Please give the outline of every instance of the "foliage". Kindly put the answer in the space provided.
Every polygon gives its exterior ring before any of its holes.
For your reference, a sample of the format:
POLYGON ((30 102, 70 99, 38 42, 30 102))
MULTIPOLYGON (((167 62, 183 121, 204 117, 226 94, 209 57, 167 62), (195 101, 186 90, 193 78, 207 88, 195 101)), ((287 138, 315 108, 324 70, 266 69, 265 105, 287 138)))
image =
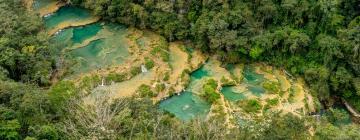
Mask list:
POLYGON ((217 86, 218 86, 216 81, 213 79, 209 79, 203 86, 204 95, 203 96, 208 102, 213 103, 220 98, 219 92, 218 94, 217 92, 217 86))
POLYGON ((226 86, 232 86, 236 85, 235 81, 233 80, 226 79, 224 76, 221 78, 221 83, 223 87, 226 86))
POLYGON ((255 99, 251 99, 249 100, 241 101, 240 103, 241 105, 243 110, 247 112, 251 112, 255 113, 259 111, 262 107, 261 103, 257 100, 255 99))
POLYGON ((354 125, 348 125, 341 127, 337 127, 329 123, 325 123, 327 124, 323 124, 316 129, 315 137, 313 137, 317 140, 326 139, 331 140, 335 140, 339 139, 348 140, 359 139, 360 137, 360 130, 358 126, 354 125))
POLYGON ((327 117, 330 122, 334 124, 345 123, 349 121, 350 120, 350 116, 349 115, 345 110, 339 109, 330 108, 328 112, 327 117))
POLYGON ((143 84, 137 89, 137 93, 142 97, 154 97, 158 94, 155 94, 152 90, 150 86, 143 84))
MULTIPOLYGON (((340 95, 346 97, 360 96, 355 94, 354 85, 350 83, 352 78, 358 78, 360 73, 360 39, 360 22, 359 1, 353 0, 335 0, 331 1, 295 0, 280 1, 268 0, 255 2, 246 0, 228 1, 202 1, 188 0, 166 1, 146 1, 118 0, 112 1, 106 0, 100 1, 86 0, 72 2, 94 10, 97 15, 110 20, 141 28, 148 28, 166 37, 169 41, 178 40, 190 40, 195 47, 207 53, 216 54, 226 63, 235 63, 246 59, 252 61, 265 61, 271 64, 288 69, 292 74, 305 76, 306 82, 310 85, 311 91, 322 101, 326 101, 333 95, 340 95)), ((160 46, 154 46, 153 54, 162 57, 164 61, 168 60, 166 49, 160 46)))
POLYGON ((160 57, 164 62, 168 62, 170 58, 169 55, 168 43, 167 42, 164 38, 160 38, 159 42, 156 43, 151 51, 151 53, 152 55, 160 57))
POLYGON ((278 98, 274 98, 272 99, 268 99, 267 102, 270 106, 274 106, 278 105, 279 101, 279 99, 278 98))
POLYGON ((125 80, 126 80, 126 75, 124 74, 113 73, 109 73, 105 78, 106 81, 108 82, 112 81, 113 82, 121 82, 125 80))
MULTIPOLYGON (((360 41, 360 13, 358 0, 286 0, 282 1, 270 0, 251 1, 247 0, 223 1, 191 0, 161 1, 147 0, 143 1, 125 0, 66 0, 66 2, 76 5, 80 5, 93 10, 95 14, 106 20, 118 22, 144 29, 148 28, 166 37, 168 41, 180 40, 191 41, 196 48, 210 54, 217 54, 221 60, 227 63, 236 63, 242 60, 267 62, 273 65, 286 68, 293 74, 303 76, 310 87, 310 91, 326 104, 335 95, 346 99, 359 109, 360 41)), ((48 88, 41 88, 37 86, 50 86, 50 78, 55 65, 52 49, 49 45, 46 33, 40 32, 43 28, 40 17, 25 11, 20 0, 0 0, 0 139, 313 139, 360 139, 360 128, 355 125, 336 126, 330 123, 312 124, 306 117, 300 118, 287 114, 283 116, 265 114, 264 119, 248 120, 243 124, 233 124, 237 127, 226 128, 223 121, 216 120, 193 120, 189 122, 181 122, 166 114, 162 114, 149 98, 134 98, 118 99, 111 103, 104 102, 88 107, 80 103, 78 98, 84 92, 88 92, 102 81, 99 76, 84 77, 78 85, 65 81, 60 82, 48 88), (309 137, 309 126, 315 126, 315 137, 309 137)), ((169 61, 168 46, 166 39, 162 38, 153 45, 151 53, 165 61, 169 61)), ((215 80, 209 80, 204 86, 205 98, 210 102, 214 102, 221 97, 216 91, 217 85, 215 80)), ((240 103, 246 112, 257 112, 263 107, 258 100, 248 100, 240 103)), ((343 111, 333 110, 328 118, 330 122, 344 120, 346 116, 343 111)), ((151 97, 155 96, 150 86, 142 85, 138 91, 144 97, 151 97)), ((134 76, 141 72, 140 67, 132 67, 130 74, 134 76)), ((120 80, 122 76, 110 74, 109 79, 120 80)), ((190 72, 183 72, 182 81, 188 81, 184 77, 190 72)), ((268 88, 275 90, 270 84, 268 88)))
POLYGON ((148 58, 145 58, 145 67, 148 69, 150 69, 154 67, 154 61, 148 58))
POLYGON ((141 67, 135 66, 136 67, 131 67, 131 68, 130 72, 131 76, 135 76, 140 73, 141 73, 141 67))
POLYGON ((5 76, 16 81, 29 82, 44 86, 48 86, 50 83, 50 79, 51 73, 54 67, 54 62, 51 49, 48 47, 47 36, 43 33, 40 32, 42 25, 41 18, 29 12, 28 13, 24 7, 22 7, 22 1, 2 0, 0 2, 0 50, 0 76, 3 80, 5 76))
POLYGON ((262 83, 262 85, 269 93, 276 94, 280 92, 280 87, 279 83, 271 81, 266 81, 262 83))
POLYGON ((155 88, 156 90, 156 92, 160 92, 164 91, 166 87, 164 83, 160 83, 158 84, 157 84, 155 88))

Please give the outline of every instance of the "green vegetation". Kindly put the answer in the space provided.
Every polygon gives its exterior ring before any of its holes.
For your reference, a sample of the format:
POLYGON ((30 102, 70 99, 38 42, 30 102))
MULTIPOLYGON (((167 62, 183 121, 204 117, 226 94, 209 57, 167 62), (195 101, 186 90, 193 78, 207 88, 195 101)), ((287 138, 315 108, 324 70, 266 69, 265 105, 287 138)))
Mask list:
POLYGON ((350 121, 350 117, 349 115, 345 110, 339 109, 330 108, 328 112, 327 117, 328 121, 334 124, 345 123, 349 123, 350 121))
POLYGON ((47 40, 48 38, 46 34, 39 31, 43 28, 42 25, 41 18, 32 13, 26 12, 26 9, 22 5, 21 1, 1 0, 0 5, 1 8, 0 13, 0 79, 8 78, 17 81, 34 83, 43 86, 48 86, 50 83, 50 76, 55 64, 49 44, 47 40))
POLYGON ((263 110, 267 111, 268 109, 272 109, 270 108, 276 106, 279 104, 279 99, 278 98, 274 98, 272 99, 268 99, 266 100, 266 104, 263 109, 263 110))
POLYGON ((220 94, 216 92, 218 84, 217 83, 214 79, 210 79, 208 80, 207 80, 206 84, 203 85, 203 86, 204 95, 203 96, 208 102, 213 103, 219 99, 220 98, 220 94))
POLYGON ((153 49, 151 50, 151 54, 155 56, 159 56, 164 62, 168 62, 170 59, 169 54, 169 50, 167 41, 163 38, 161 38, 157 44, 155 44, 153 49))
POLYGON ((304 76, 312 91, 322 101, 330 100, 331 95, 335 95, 350 99, 357 96, 359 91, 353 79, 359 78, 360 70, 359 66, 360 62, 359 48, 360 40, 360 15, 359 6, 360 2, 356 0, 318 0, 283 0, 279 1, 273 0, 250 1, 246 0, 224 1, 179 0, 170 2, 118 0, 113 1, 109 0, 96 1, 92 0, 72 0, 72 4, 78 4, 94 10, 95 14, 114 21, 142 28, 148 28, 164 36, 169 40, 191 40, 195 47, 207 53, 216 53, 223 62, 236 63, 244 59, 250 59, 254 61, 264 61, 276 66, 284 67, 294 75, 300 75, 304 76))
POLYGON ((277 82, 270 81, 266 81, 262 83, 262 85, 268 92, 272 94, 276 94, 280 92, 280 84, 277 82))
POLYGON ((235 81, 233 80, 226 79, 224 76, 220 79, 222 80, 220 81, 223 87, 226 86, 232 86, 236 85, 235 81))
POLYGON ((166 88, 164 83, 160 83, 158 84, 157 84, 155 88, 156 92, 161 92, 165 90, 165 88, 166 88))
POLYGON ((239 101, 239 103, 243 110, 250 113, 256 113, 260 111, 262 107, 261 103, 258 100, 254 99, 248 99, 250 100, 239 101))
POLYGON ((268 99, 267 102, 270 106, 275 106, 279 104, 279 99, 277 98, 273 98, 275 99, 268 99))
POLYGON ((145 58, 145 66, 148 70, 149 69, 153 68, 155 64, 154 65, 154 61, 149 58, 145 58))
POLYGON ((126 80, 126 75, 124 74, 113 73, 109 73, 105 78, 106 82, 121 82, 125 80, 126 80))
POLYGON ((150 86, 142 84, 138 89, 137 92, 140 96, 141 97, 155 97, 157 94, 153 92, 150 86))
POLYGON ((170 73, 168 72, 167 71, 164 75, 163 79, 164 81, 168 81, 170 78, 170 73))
POLYGON ((133 66, 135 67, 131 67, 130 72, 131 76, 135 76, 140 73, 141 73, 141 67, 139 66, 133 66))
MULTIPOLYGON (((348 121, 349 113, 339 109, 328 109, 327 114, 317 119, 273 112, 263 112, 261 117, 240 118, 236 118, 232 127, 224 126, 224 110, 222 106, 215 109, 222 114, 211 119, 197 119, 183 122, 160 110, 150 97, 156 96, 158 91, 164 91, 165 85, 160 84, 154 89, 148 85, 141 85, 137 91, 140 97, 122 98, 110 102, 107 98, 98 98, 92 106, 83 104, 84 97, 92 92, 101 82, 101 77, 97 75, 87 76, 74 82, 65 80, 53 80, 52 77, 59 66, 54 52, 58 49, 48 42, 49 36, 45 33, 41 18, 25 10, 21 0, 0 0, 0 140, 41 139, 57 140, 62 139, 204 139, 289 139, 293 140, 314 139, 360 139, 360 127, 356 124, 340 124, 348 121)), ((237 63, 243 60, 264 62, 287 69, 291 74, 302 76, 310 87, 310 92, 328 108, 333 105, 333 96, 344 98, 360 111, 360 54, 360 0, 264 0, 256 1, 244 0, 222 1, 196 0, 158 1, 147 0, 143 1, 123 0, 65 0, 70 4, 83 6, 92 10, 103 19, 122 23, 144 29, 150 29, 164 36, 168 41, 183 40, 206 53, 215 54, 223 63, 237 63)), ((221 97, 217 90, 218 82, 210 78, 203 87, 205 99, 212 104, 221 97)), ((154 42, 151 53, 165 61, 169 61, 168 42, 162 37, 159 42, 154 42)), ((245 112, 258 113, 263 107, 260 101, 252 99, 237 102, 245 112)), ((106 81, 122 82, 128 75, 112 73, 105 76, 106 81)), ((278 83, 263 83, 264 88, 275 93, 279 93, 278 83)), ((130 70, 129 76, 135 76, 141 72, 140 66, 133 66, 130 70)), ((277 105, 279 101, 277 98, 268 100, 264 108, 277 105)), ((188 70, 182 73, 182 81, 189 82, 188 70)), ((144 60, 147 68, 155 66, 153 60, 144 60)), ((167 91, 173 94, 175 90, 171 88, 167 91)), ((234 116, 244 116, 235 111, 234 116)), ((222 83, 229 82, 224 79, 222 83)))

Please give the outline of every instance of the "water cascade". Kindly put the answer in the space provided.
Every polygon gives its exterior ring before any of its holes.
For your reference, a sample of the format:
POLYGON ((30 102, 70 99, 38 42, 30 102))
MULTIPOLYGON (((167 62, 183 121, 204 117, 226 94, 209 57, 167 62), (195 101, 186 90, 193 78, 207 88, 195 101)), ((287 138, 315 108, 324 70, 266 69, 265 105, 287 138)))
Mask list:
POLYGON ((141 69, 142 73, 144 73, 148 72, 147 67, 146 69, 145 65, 141 65, 141 69))
POLYGON ((102 81, 101 86, 104 86, 104 78, 102 78, 102 81))

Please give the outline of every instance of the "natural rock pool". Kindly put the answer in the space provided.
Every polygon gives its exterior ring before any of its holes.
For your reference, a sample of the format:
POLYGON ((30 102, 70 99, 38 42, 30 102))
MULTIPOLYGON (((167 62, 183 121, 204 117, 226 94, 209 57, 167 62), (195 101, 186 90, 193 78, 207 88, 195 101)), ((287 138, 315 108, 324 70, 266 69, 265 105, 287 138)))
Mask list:
POLYGON ((210 109, 210 104, 205 101, 200 97, 188 91, 186 91, 181 93, 178 95, 172 96, 172 97, 161 102, 159 106, 161 110, 162 109, 173 114, 177 117, 183 120, 189 120, 196 117, 205 118, 210 109))
MULTIPOLYGON (((133 61, 144 59, 144 54, 141 52, 154 53, 149 51, 151 45, 158 47, 150 35, 141 35, 135 42, 139 48, 139 52, 132 54, 129 50, 136 45, 130 43, 128 39, 130 35, 128 27, 120 24, 108 23, 104 21, 99 21, 88 10, 72 6, 64 6, 49 16, 44 17, 45 28, 52 37, 51 41, 57 49, 59 54, 69 61, 74 62, 69 69, 72 73, 66 76, 75 76, 88 73, 94 71, 107 69, 114 66, 121 66, 132 57, 133 61)), ((262 100, 268 99, 268 95, 267 91, 263 86, 264 81, 269 81, 263 73, 274 77, 273 81, 279 82, 284 92, 287 92, 290 82, 286 77, 272 72, 266 72, 260 73, 255 70, 256 66, 250 65, 245 65, 242 70, 237 66, 232 66, 227 69, 223 67, 221 63, 215 59, 210 58, 206 63, 190 74, 188 84, 183 92, 180 93, 160 102, 159 108, 168 112, 183 120, 189 120, 196 117, 205 118, 211 111, 212 105, 203 99, 203 86, 207 80, 211 78, 221 82, 224 78, 232 81, 237 81, 235 85, 226 86, 220 87, 219 93, 225 98, 225 102, 231 102, 233 103, 251 98, 266 103, 262 100), (235 76, 238 80, 234 80, 235 76)), ((170 81, 174 81, 176 84, 179 83, 184 67, 188 67, 186 63, 191 63, 184 59, 195 51, 184 51, 173 45, 169 50, 162 50, 170 55, 168 64, 171 68, 164 68, 163 62, 156 62, 157 68, 135 75, 130 79, 109 85, 102 85, 96 89, 105 89, 109 90, 111 98, 127 97, 133 95, 139 86, 144 84, 153 87, 162 82, 159 77, 165 74, 161 72, 167 71, 172 68, 170 77, 170 81)), ((280 106, 277 108, 293 108, 297 109, 303 107, 302 103, 305 97, 297 93, 305 94, 301 91, 299 91, 293 94, 294 101, 298 103, 295 107, 280 106)), ((34 8, 45 8, 50 5, 48 1, 40 0, 34 4, 34 8)), ((136 63, 128 63, 130 67, 136 63)), ((131 69, 128 66, 123 69, 131 69)), ((272 98, 279 95, 271 95, 272 98)), ((198 56, 192 56, 193 59, 198 56)), ((99 95, 91 95, 90 97, 99 95)))

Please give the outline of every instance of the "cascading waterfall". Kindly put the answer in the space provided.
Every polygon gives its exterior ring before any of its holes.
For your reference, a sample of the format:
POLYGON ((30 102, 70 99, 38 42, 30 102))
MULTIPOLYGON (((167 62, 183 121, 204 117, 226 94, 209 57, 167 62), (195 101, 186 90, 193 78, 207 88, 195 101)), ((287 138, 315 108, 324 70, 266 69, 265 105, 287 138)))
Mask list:
POLYGON ((144 73, 148 72, 147 67, 146 69, 145 65, 141 65, 141 69, 142 73, 144 73))

